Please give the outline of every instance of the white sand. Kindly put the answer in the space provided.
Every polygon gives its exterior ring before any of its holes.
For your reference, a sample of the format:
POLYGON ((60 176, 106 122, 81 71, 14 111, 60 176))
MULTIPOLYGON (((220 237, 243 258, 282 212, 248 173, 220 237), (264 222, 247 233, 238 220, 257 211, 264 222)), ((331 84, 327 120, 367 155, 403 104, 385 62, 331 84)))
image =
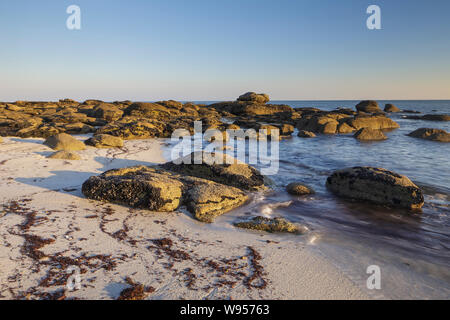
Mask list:
MULTIPOLYGON (((93 201, 84 198, 81 192, 81 185, 89 176, 98 174, 109 169, 142 164, 160 163, 165 161, 162 156, 163 140, 126 141, 123 149, 97 149, 89 147, 84 151, 79 152, 83 160, 79 161, 51 160, 45 157, 53 151, 42 144, 42 139, 5 138, 0 147, 0 199, 3 206, 17 200, 27 208, 15 213, 2 208, 0 215, 0 299, 11 299, 22 294, 31 299, 38 298, 44 292, 54 292, 66 286, 54 281, 66 274, 65 266, 61 267, 55 262, 58 257, 70 257, 111 255, 103 261, 92 258, 87 266, 82 260, 81 289, 73 291, 66 291, 66 297, 85 299, 116 299, 123 288, 128 287, 125 281, 126 277, 155 289, 147 298, 152 299, 363 299, 368 298, 357 286, 322 257, 316 254, 305 244, 292 237, 283 238, 282 242, 267 242, 267 240, 277 240, 275 236, 207 225, 198 222, 182 211, 173 213, 156 213, 93 201), (260 263, 268 283, 264 289, 247 288, 245 280, 254 272, 249 246, 253 248, 261 255, 260 263), (51 258, 33 259, 26 255, 25 235, 34 235, 55 241, 38 249, 51 258), (174 243, 169 251, 158 251, 152 239, 170 238, 174 243), (35 220, 30 223, 28 228, 23 226, 32 211, 36 211, 35 220), (216 271, 210 266, 214 263, 229 270, 225 273, 216 271), (189 254, 190 259, 177 259, 180 254, 189 254), (114 262, 113 268, 104 268, 106 262, 114 262), (49 274, 49 284, 41 283, 49 274), (226 264, 223 259, 233 259, 226 264)), ((262 282, 256 278, 253 284, 257 285, 262 282)))

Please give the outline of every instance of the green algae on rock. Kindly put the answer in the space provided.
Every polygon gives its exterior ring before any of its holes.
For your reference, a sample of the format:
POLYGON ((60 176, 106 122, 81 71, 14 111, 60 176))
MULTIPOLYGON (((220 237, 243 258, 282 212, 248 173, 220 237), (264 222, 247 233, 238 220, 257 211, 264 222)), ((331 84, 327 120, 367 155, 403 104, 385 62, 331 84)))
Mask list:
POLYGON ((268 218, 260 216, 257 216, 248 221, 243 221, 234 223, 234 226, 245 229, 248 229, 258 231, 263 231, 271 233, 302 233, 303 230, 298 226, 290 222, 283 218, 278 217, 274 218, 268 218))

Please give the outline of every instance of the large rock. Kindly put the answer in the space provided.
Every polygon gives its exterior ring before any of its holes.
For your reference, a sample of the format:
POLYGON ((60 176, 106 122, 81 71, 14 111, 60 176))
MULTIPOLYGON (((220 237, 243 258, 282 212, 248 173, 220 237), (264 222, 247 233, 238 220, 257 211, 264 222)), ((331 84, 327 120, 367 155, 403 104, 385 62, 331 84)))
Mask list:
POLYGON ((315 193, 314 190, 309 187, 299 183, 295 183, 295 182, 287 185, 286 188, 287 192, 292 195, 304 195, 311 194, 315 193))
POLYGON ((250 101, 263 104, 269 102, 270 100, 268 95, 266 94, 258 94, 254 92, 248 92, 244 94, 240 96, 239 95, 238 101, 250 101))
POLYGON ((44 142, 44 144, 55 150, 75 151, 84 150, 86 147, 84 143, 76 139, 70 135, 65 133, 59 133, 61 134, 54 135, 47 138, 44 142))
POLYGON ((110 121, 115 121, 121 118, 124 112, 114 105, 105 103, 103 103, 98 106, 94 108, 92 115, 94 117, 103 119, 109 122, 110 121))
POLYGON ((366 101, 362 101, 356 105, 356 110, 368 113, 375 113, 382 112, 382 111, 379 107, 378 103, 376 101, 370 100, 364 100, 366 101))
POLYGON ((245 190, 255 190, 264 189, 265 179, 258 170, 227 155, 219 153, 208 153, 199 151, 174 161, 163 164, 162 168, 185 175, 206 179, 230 186, 236 187, 245 190))
POLYGON ((386 104, 384 110, 385 112, 392 113, 401 112, 401 109, 400 109, 394 105, 392 104, 386 104))
POLYGON ((387 138, 381 130, 374 129, 368 128, 362 128, 355 133, 354 137, 359 140, 364 141, 377 141, 386 140, 387 138))
POLYGON ((72 160, 81 160, 81 158, 77 153, 69 151, 58 151, 48 156, 47 158, 52 159, 72 160))
POLYGON ((98 134, 87 140, 86 140, 85 144, 88 145, 93 146, 97 148, 112 148, 116 147, 120 148, 123 147, 123 140, 119 137, 114 136, 105 134, 98 134))
POLYGON ((352 119, 347 120, 347 124, 354 128, 358 130, 362 128, 368 128, 382 130, 391 129, 395 129, 400 127, 400 125, 391 119, 382 115, 369 116, 363 115, 353 117, 352 119))
POLYGON ((317 136, 312 132, 303 130, 302 130, 301 129, 298 133, 298 137, 305 138, 313 138, 317 136))
POLYGON ((425 128, 420 128, 408 134, 409 136, 433 141, 444 142, 450 142, 450 133, 446 132, 446 131, 441 129, 425 128))
POLYGON ((354 167, 336 171, 328 177, 326 185, 333 192, 337 195, 343 197, 372 202, 377 204, 414 209, 418 209, 422 207, 424 203, 424 198, 421 190, 407 177, 381 168, 365 167, 354 167))
POLYGON ((82 186, 82 191, 85 196, 90 199, 106 201, 159 212, 170 212, 176 210, 181 205, 185 205, 198 221, 211 223, 217 216, 227 212, 241 205, 247 201, 248 197, 242 190, 208 180, 180 174, 166 170, 159 166, 151 167, 140 166, 107 171, 99 176, 90 177, 82 186))

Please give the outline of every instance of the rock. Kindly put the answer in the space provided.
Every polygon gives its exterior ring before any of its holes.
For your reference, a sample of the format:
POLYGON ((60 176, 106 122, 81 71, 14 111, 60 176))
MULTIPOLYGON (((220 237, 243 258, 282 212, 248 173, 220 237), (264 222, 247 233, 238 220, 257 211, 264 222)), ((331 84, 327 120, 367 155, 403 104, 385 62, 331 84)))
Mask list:
POLYGON ((367 115, 360 115, 354 117, 347 120, 347 124, 354 128, 358 130, 362 128, 368 128, 381 130, 398 128, 401 126, 391 119, 382 115, 377 115, 373 116, 367 115))
POLYGON ((263 231, 273 233, 283 232, 288 233, 300 233, 300 228, 296 225, 282 218, 276 217, 278 218, 267 218, 259 216, 255 216, 250 221, 246 221, 234 223, 234 226, 238 227, 252 230, 263 231))
POLYGON ((446 132, 446 131, 441 129, 425 128, 420 128, 408 134, 409 136, 433 141, 444 142, 450 142, 450 133, 446 132))
POLYGON ((186 205, 188 209, 194 216, 198 220, 203 222, 212 223, 216 217, 224 213, 240 206, 245 203, 248 199, 247 195, 239 189, 213 182, 207 182, 203 180, 194 180, 193 186, 188 187, 185 196, 186 205), (201 181, 204 183, 197 183, 201 181))
POLYGON ((123 115, 125 113, 116 106, 112 104, 103 103, 93 109, 92 117, 99 118, 105 120, 109 122, 119 120, 123 115))
POLYGON ((65 133, 62 133, 48 137, 45 141, 44 144, 55 150, 75 151, 84 150, 86 147, 84 143, 65 133))
POLYGON ((269 96, 266 94, 257 94, 253 92, 248 92, 244 94, 240 96, 239 95, 238 101, 250 101, 258 103, 262 103, 262 104, 266 103, 270 101, 269 96))
POLYGON ((175 178, 171 175, 163 172, 159 172, 154 168, 142 166, 128 168, 109 170, 98 176, 93 176, 83 183, 82 187, 82 191, 85 196, 90 199, 99 200, 128 205, 128 206, 162 212, 168 212, 176 210, 180 204, 182 193, 183 183, 175 178))
POLYGON ((340 123, 337 129, 337 132, 341 134, 345 134, 354 132, 356 129, 353 127, 349 125, 345 122, 341 122, 343 123, 340 123))
POLYGON ((162 101, 156 102, 157 104, 162 105, 168 108, 180 109, 183 108, 183 103, 173 100, 170 100, 166 101, 162 101))
POLYGON ((294 126, 289 124, 282 124, 280 127, 280 135, 285 136, 291 136, 294 131, 294 126))
POLYGON ((106 134, 98 134, 89 139, 85 141, 85 144, 88 145, 93 146, 97 148, 112 148, 116 147, 120 148, 123 147, 124 142, 123 141, 120 137, 118 137, 106 134))
POLYGON ((299 183, 290 183, 286 188, 287 192, 292 195, 303 195, 316 193, 312 189, 306 186, 299 183))
POLYGON ((378 102, 371 100, 364 100, 366 101, 362 101, 356 105, 356 110, 359 111, 370 113, 375 113, 383 111, 379 108, 378 102))
POLYGON ((184 204, 197 220, 210 223, 218 216, 231 210, 241 205, 247 201, 248 197, 244 192, 239 189, 196 177, 182 175, 166 170, 160 166, 148 167, 142 166, 111 170, 97 176, 91 177, 83 183, 82 190, 83 194, 90 199, 106 201, 159 212, 170 212, 176 210, 179 206, 184 204))
POLYGON ((52 159, 56 159, 73 160, 81 160, 81 158, 77 153, 69 151, 58 151, 48 156, 47 158, 52 159))
POLYGON ((174 161, 163 164, 162 168, 185 175, 201 178, 245 190, 256 190, 265 189, 265 179, 258 170, 250 166, 235 159, 228 155, 220 153, 210 153, 199 151, 174 161))
POLYGON ((149 103, 137 102, 132 104, 124 110, 124 115, 127 116, 148 117, 159 118, 161 115, 161 113, 167 115, 169 114, 167 108, 161 105, 154 103, 149 103))
POLYGON ((418 209, 422 207, 424 203, 424 198, 421 190, 407 177, 381 168, 365 167, 354 167, 336 171, 327 179, 327 187, 338 196, 359 200, 372 202, 377 204, 414 209, 418 209))
POLYGON ((3 143, 3 140, 1 136, 0 139, 0 143, 3 143))
POLYGON ((305 138, 313 138, 317 136, 312 132, 303 130, 302 130, 301 129, 298 133, 298 137, 305 138))
POLYGON ((422 115, 422 120, 435 121, 450 121, 450 115, 440 114, 428 114, 423 116, 422 115))
POLYGON ((296 126, 299 131, 308 131, 316 133, 332 134, 336 133, 339 122, 335 119, 327 115, 314 115, 302 118, 297 122, 296 126))
POLYGON ((251 116, 252 115, 272 115, 280 113, 292 113, 293 109, 289 106, 285 105, 274 105, 270 104, 266 105, 258 104, 251 104, 249 105, 245 105, 240 109, 232 109, 234 110, 233 114, 242 114, 251 116))
POLYGON ((368 128, 362 128, 355 133, 354 137, 359 140, 366 141, 377 141, 386 140, 387 138, 381 130, 374 129, 368 128))
POLYGON ((401 112, 401 109, 400 109, 394 105, 392 104, 386 104, 384 110, 386 112, 392 113, 401 112))

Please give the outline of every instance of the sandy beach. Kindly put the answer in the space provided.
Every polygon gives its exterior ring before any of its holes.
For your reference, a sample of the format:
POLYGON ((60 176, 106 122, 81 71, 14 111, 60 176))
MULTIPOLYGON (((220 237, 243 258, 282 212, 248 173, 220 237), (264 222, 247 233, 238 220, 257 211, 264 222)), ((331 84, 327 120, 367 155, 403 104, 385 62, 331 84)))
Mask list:
MULTIPOLYGON (((273 235, 230 228, 220 228, 194 220, 185 210, 169 213, 152 212, 86 199, 81 192, 81 184, 92 175, 97 175, 109 169, 126 167, 140 164, 147 165, 166 162, 163 155, 165 144, 164 139, 128 140, 123 148, 109 149, 88 148, 78 153, 83 160, 75 161, 47 159, 52 149, 42 144, 44 139, 6 137, 0 147, 0 197, 3 207, 0 212, 1 225, 0 236, 0 299, 22 298, 29 299, 51 298, 84 299, 117 299, 122 290, 133 284, 141 284, 148 289, 147 299, 365 299, 370 298, 360 289, 363 283, 354 283, 321 255, 313 251, 306 241, 298 241, 299 235, 290 236, 281 242, 273 235), (80 270, 81 289, 72 291, 65 289, 70 276, 66 271, 71 265, 80 270)), ((76 136, 82 140, 86 137, 76 136)))

